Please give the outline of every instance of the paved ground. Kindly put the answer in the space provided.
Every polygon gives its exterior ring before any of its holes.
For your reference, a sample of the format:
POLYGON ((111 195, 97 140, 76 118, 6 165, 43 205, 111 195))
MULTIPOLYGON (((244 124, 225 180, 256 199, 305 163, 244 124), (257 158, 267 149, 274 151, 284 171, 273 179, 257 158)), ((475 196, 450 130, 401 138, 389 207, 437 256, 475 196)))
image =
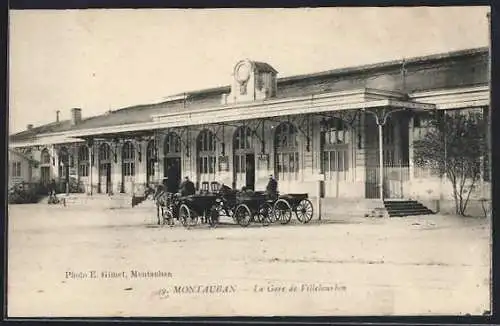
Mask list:
POLYGON ((202 226, 189 230, 179 227, 158 227, 153 224, 152 208, 142 207, 108 210, 77 206, 62 207, 36 204, 11 206, 9 216, 8 316, 172 316, 195 315, 334 315, 429 314, 480 314, 489 309, 489 225, 486 219, 463 219, 439 216, 399 219, 332 220, 308 225, 297 225, 241 228, 237 226, 223 226, 213 230, 202 226), (132 271, 162 272, 156 274, 135 276, 132 271))

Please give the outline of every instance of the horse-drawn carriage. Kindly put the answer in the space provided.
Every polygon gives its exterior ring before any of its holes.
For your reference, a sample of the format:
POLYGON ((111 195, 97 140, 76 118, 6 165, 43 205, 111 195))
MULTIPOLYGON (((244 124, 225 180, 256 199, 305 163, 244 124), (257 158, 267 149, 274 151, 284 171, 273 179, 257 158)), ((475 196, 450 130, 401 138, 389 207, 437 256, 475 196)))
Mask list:
POLYGON ((158 224, 164 224, 173 225, 176 219, 186 227, 197 225, 198 221, 214 226, 219 223, 220 216, 230 217, 238 224, 245 227, 254 222, 266 225, 276 222, 287 225, 290 221, 294 212, 298 221, 302 223, 307 223, 313 218, 313 207, 307 194, 285 194, 271 198, 264 192, 250 192, 230 190, 232 191, 206 193, 186 196, 164 193, 159 196, 155 195, 158 211, 158 224))

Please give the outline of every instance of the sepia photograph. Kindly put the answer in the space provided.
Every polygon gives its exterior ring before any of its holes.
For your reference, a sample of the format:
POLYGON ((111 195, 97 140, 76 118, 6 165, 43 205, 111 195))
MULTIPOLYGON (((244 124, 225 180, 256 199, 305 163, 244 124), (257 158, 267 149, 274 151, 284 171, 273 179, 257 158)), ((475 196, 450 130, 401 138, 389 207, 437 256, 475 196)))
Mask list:
POLYGON ((484 6, 460 7, 334 7, 279 9, 123 9, 9 10, 8 141, 8 185, 6 318, 99 317, 378 316, 491 315, 492 250, 491 203, 490 7, 484 6))

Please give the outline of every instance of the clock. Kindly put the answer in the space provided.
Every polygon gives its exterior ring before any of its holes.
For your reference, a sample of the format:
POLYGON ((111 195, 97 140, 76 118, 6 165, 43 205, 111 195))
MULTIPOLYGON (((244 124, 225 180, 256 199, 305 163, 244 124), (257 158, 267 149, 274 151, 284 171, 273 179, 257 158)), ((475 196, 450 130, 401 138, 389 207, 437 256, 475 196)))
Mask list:
POLYGON ((250 67, 249 63, 241 63, 236 69, 236 79, 239 83, 243 83, 247 81, 249 79, 250 75, 250 67))

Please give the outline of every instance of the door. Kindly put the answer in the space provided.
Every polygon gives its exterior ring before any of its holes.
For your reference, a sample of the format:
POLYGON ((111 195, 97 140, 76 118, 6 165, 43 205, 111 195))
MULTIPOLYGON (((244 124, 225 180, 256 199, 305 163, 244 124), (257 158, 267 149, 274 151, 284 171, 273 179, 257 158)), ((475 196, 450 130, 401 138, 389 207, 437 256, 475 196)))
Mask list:
POLYGON ((246 172, 247 170, 246 165, 247 161, 246 158, 246 154, 236 154, 234 155, 233 164, 234 178, 233 187, 236 189, 240 189, 244 186, 245 186, 247 181, 246 178, 246 172))
POLYGON ((245 177, 246 187, 250 189, 255 190, 255 155, 253 154, 246 154, 245 160, 246 170, 245 177))
POLYGON ((172 174, 176 178, 178 183, 176 184, 180 185, 182 176, 181 172, 181 158, 179 157, 168 157, 164 159, 164 178, 168 178, 168 172, 170 167, 173 169, 172 174))
POLYGON ((111 164, 109 163, 102 163, 100 164, 99 173, 99 192, 104 193, 109 193, 111 189, 111 164))
POLYGON ((48 166, 42 166, 41 169, 41 183, 45 186, 49 184, 50 180, 50 167, 48 166))

